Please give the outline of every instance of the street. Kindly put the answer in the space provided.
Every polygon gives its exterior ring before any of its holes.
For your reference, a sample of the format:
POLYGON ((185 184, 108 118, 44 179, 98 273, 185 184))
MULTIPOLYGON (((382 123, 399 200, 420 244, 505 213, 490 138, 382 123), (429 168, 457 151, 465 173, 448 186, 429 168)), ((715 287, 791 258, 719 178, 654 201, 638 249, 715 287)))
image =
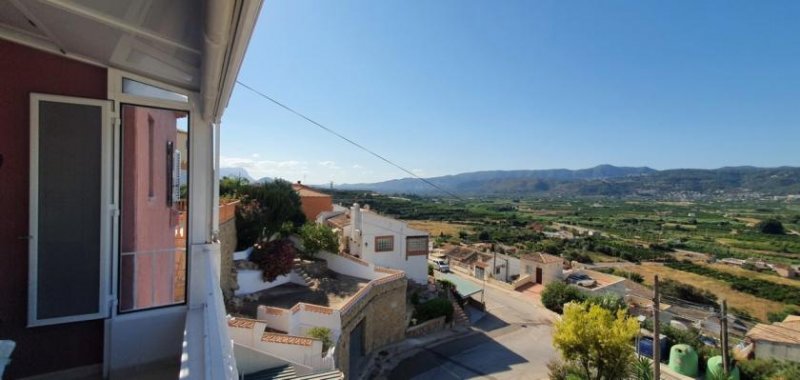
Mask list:
MULTIPOLYGON (((488 308, 485 316, 472 326, 473 333, 462 338, 430 348, 425 348, 419 353, 400 363, 389 375, 389 379, 416 379, 420 380, 485 378, 492 379, 547 379, 547 363, 558 355, 551 345, 552 323, 556 315, 544 308, 533 295, 505 290, 487 284, 484 299, 488 308)), ((463 275, 458 276, 471 280, 482 286, 483 283, 463 275)), ((480 295, 476 295, 475 299, 480 299, 480 295)))

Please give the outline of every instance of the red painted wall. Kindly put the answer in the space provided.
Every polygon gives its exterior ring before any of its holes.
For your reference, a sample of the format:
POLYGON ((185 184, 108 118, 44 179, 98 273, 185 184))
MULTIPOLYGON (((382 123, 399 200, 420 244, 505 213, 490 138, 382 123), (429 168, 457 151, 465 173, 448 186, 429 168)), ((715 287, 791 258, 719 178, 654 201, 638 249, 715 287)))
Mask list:
POLYGON ((0 153, 2 160, 0 167, 0 339, 11 339, 17 342, 17 347, 12 356, 12 361, 5 374, 10 379, 103 362, 103 321, 93 321, 32 328, 27 328, 27 302, 28 242, 17 237, 28 235, 29 179, 29 94, 33 92, 102 99, 107 99, 107 70, 0 39, 0 153))

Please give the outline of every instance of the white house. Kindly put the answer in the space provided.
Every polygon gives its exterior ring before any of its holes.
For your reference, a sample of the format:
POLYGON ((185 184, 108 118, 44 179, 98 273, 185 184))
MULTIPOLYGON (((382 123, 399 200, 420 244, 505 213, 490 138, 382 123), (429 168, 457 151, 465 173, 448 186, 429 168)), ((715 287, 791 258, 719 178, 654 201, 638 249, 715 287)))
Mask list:
POLYGON ((756 359, 769 359, 786 360, 800 362, 800 317, 790 315, 782 322, 777 322, 770 325, 766 324, 758 324, 751 329, 745 336, 754 343, 754 351, 756 359))
POLYGON ((545 285, 553 281, 561 280, 563 277, 562 271, 563 267, 563 258, 539 252, 531 254, 527 254, 520 257, 521 261, 522 271, 521 276, 530 276, 532 282, 545 285))
POLYGON ((380 215, 370 210, 368 206, 362 208, 356 203, 347 212, 327 213, 319 220, 339 229, 343 247, 346 252, 376 265, 405 271, 409 279, 420 284, 427 283, 427 260, 429 249, 428 244, 429 236, 427 232, 410 228, 405 222, 380 215))

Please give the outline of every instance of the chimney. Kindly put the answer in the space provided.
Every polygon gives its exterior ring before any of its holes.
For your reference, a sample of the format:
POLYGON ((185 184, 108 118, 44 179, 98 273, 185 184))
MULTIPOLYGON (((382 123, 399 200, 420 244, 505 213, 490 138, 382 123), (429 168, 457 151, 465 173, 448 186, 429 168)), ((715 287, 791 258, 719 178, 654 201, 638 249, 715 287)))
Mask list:
POLYGON ((358 241, 359 237, 362 227, 362 222, 360 205, 355 202, 351 208, 351 238, 358 241))

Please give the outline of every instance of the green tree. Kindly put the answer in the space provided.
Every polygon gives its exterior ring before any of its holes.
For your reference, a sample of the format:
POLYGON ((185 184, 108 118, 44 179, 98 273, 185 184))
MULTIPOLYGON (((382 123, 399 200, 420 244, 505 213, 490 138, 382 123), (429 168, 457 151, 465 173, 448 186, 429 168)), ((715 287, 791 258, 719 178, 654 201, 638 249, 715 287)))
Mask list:
POLYGON ((221 197, 227 197, 236 198, 241 196, 241 191, 244 187, 249 185, 249 181, 245 178, 237 177, 227 177, 227 176, 220 179, 219 188, 219 192, 221 197))
POLYGON ((776 219, 769 219, 758 223, 757 227, 760 232, 764 234, 781 235, 785 234, 784 228, 781 222, 776 219))
POLYGON ((615 316, 610 311, 599 306, 588 303, 571 303, 566 306, 562 320, 554 323, 553 344, 560 352, 565 361, 575 363, 582 369, 582 375, 583 379, 602 380, 623 379, 628 375, 635 360, 633 347, 630 343, 634 338, 639 328, 636 320, 619 310, 615 316))
POLYGON ((324 225, 312 223, 307 223, 300 229, 300 235, 303 241, 304 254, 308 257, 313 257, 318 251, 325 251, 333 253, 338 253, 339 245, 336 233, 329 227, 324 225))
POLYGON ((267 239, 278 233, 287 232, 283 224, 290 223, 291 230, 295 230, 305 223, 305 216, 301 210, 301 203, 299 195, 293 189, 289 182, 282 180, 276 180, 271 182, 249 185, 241 187, 242 201, 237 208, 237 230, 241 229, 246 230, 246 234, 238 233, 238 249, 246 248, 262 240, 267 239))
POLYGON ((541 302, 548 309, 558 313, 562 313, 564 304, 575 301, 580 302, 584 301, 587 297, 581 291, 560 281, 556 281, 547 285, 541 294, 541 302))

